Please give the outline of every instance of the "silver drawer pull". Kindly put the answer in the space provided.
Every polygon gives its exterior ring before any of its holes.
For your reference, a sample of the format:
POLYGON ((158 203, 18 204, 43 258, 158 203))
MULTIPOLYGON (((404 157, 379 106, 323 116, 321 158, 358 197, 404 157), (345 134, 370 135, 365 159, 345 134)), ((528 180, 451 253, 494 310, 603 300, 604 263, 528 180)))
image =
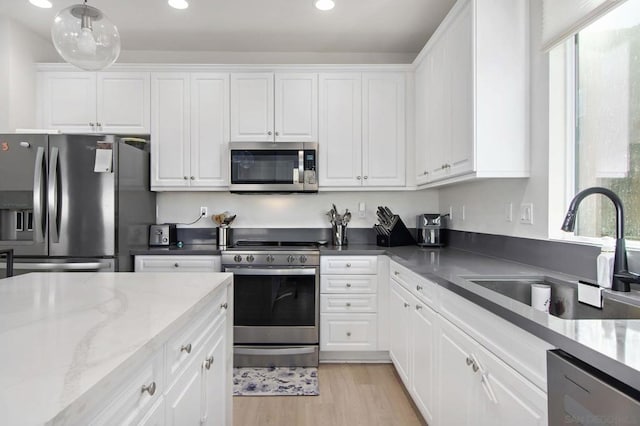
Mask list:
POLYGON ((205 364, 204 365, 207 370, 209 370, 214 361, 214 359, 213 355, 211 355, 205 360, 205 364))
POLYGON ((410 304, 405 302, 404 303, 404 307, 406 308, 410 306, 410 304))
POLYGON ((346 265, 347 268, 350 268, 351 266, 350 262, 349 264, 348 262, 346 265))
POLYGON ((416 288, 417 291, 419 291, 423 290, 423 287, 419 285, 417 285, 416 288))
POLYGON ((351 336, 351 332, 347 332, 346 334, 348 338, 349 337, 351 336))
POLYGON ((189 342, 189 344, 181 346, 180 351, 183 352, 187 352, 185 353, 190 354, 192 349, 192 346, 189 342))
POLYGON ((348 307, 352 306, 351 305, 351 303, 347 302, 346 305, 348 307))
POLYGON ((351 283, 346 283, 346 287, 349 288, 351 288, 352 284, 351 286, 351 283))
POLYGON ((228 309, 228 303, 226 302, 220 305, 221 310, 222 309, 228 309))
POLYGON ((398 271, 394 271, 394 275, 396 276, 400 275, 400 272, 398 271))
POLYGON ((416 310, 420 310, 424 308, 423 307, 422 305, 416 305, 416 310))
POLYGON ((178 268, 179 267, 179 263, 175 263, 174 266, 174 267, 178 268))
POLYGON ((153 382, 149 385, 143 385, 141 389, 141 392, 144 393, 145 391, 149 393, 150 396, 153 396, 155 394, 156 390, 156 384, 157 383, 153 382))

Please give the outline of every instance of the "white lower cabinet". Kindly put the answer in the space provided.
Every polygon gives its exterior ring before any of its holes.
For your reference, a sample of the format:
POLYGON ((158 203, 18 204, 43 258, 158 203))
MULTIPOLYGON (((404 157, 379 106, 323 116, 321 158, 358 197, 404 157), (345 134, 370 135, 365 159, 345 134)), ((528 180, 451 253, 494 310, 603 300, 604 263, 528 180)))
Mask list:
POLYGON ((390 268, 389 324, 390 356, 398 373, 417 407, 429 425, 547 425, 547 412, 546 380, 541 377, 539 360, 544 358, 549 345, 504 320, 461 298, 413 273, 392 261, 390 268), (530 354, 524 357, 519 354, 519 344, 513 342, 520 342, 530 354), (513 344, 510 350, 501 343, 508 340, 513 344), (496 333, 503 335, 500 339, 495 338, 496 333), (495 348, 495 353, 486 347, 495 348))
POLYGON ((135 272, 221 272, 221 257, 213 255, 137 255, 135 257, 134 268, 135 272))

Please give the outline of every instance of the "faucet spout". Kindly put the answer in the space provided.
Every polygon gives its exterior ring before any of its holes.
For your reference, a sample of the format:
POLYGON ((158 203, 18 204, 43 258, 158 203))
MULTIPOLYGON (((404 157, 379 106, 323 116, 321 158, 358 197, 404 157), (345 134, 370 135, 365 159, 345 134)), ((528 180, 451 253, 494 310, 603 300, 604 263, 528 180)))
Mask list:
POLYGON ((570 204, 561 229, 566 232, 573 232, 575 228, 576 217, 578 208, 583 199, 592 194, 600 194, 605 196, 611 200, 615 207, 616 213, 616 241, 612 287, 613 291, 630 292, 630 282, 640 283, 640 277, 634 274, 629 273, 628 266, 625 240, 624 239, 624 211, 621 199, 612 191, 606 188, 600 187, 592 187, 584 190, 575 195, 570 204))

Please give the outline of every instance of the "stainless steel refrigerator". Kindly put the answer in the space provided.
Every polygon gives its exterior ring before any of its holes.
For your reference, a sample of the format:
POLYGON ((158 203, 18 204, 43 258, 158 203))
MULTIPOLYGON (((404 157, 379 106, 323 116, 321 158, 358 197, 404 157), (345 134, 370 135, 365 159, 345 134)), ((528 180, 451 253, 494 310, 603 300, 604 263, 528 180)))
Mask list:
POLYGON ((155 194, 149 190, 149 176, 150 158, 147 142, 110 135, 70 135, 0 134, 0 249, 13 248, 15 257, 14 274, 36 271, 132 271, 132 260, 128 250, 133 246, 146 245, 148 241, 148 225, 155 222, 155 194))

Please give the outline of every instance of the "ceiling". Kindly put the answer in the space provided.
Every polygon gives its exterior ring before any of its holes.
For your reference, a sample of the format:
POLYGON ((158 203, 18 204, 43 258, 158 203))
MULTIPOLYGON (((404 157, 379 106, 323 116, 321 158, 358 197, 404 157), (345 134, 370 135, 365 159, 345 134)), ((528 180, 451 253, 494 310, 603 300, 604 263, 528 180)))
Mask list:
MULTIPOLYGON (((389 52, 418 53, 456 0, 335 0, 336 6, 332 11, 322 12, 313 7, 311 0, 189 0, 190 6, 187 10, 177 10, 168 6, 166 0, 89 0, 88 4, 102 10, 117 26, 121 35, 123 50, 257 52, 389 52)), ((81 0, 51 0, 53 9, 41 9, 33 6, 26 0, 0 0, 0 15, 5 15, 48 39, 51 22, 58 11, 81 0)))

